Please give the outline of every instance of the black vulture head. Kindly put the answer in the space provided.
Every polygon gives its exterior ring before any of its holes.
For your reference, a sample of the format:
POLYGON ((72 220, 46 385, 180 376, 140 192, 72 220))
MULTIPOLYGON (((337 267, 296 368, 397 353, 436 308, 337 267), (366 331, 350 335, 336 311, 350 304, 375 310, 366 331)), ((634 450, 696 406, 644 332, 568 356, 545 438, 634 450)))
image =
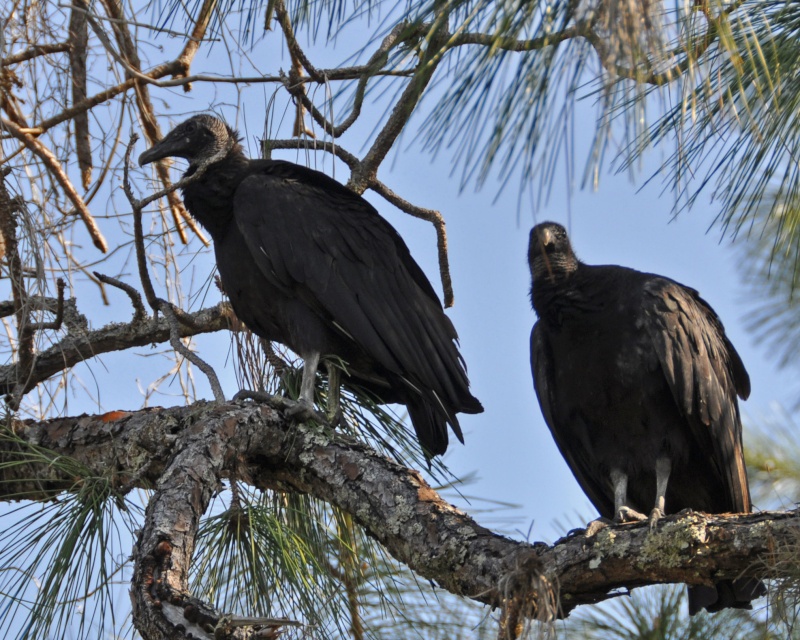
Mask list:
POLYGON ((172 131, 146 151, 140 155, 139 162, 140 166, 168 157, 179 157, 188 160, 191 167, 196 167, 204 163, 215 162, 224 158, 228 153, 238 142, 236 133, 221 120, 215 117, 205 114, 194 116, 175 127, 172 131))
POLYGON ((562 225, 552 222, 544 222, 533 227, 530 233, 529 246, 529 263, 533 280, 544 279, 557 280, 568 276, 576 270, 579 263, 572 249, 566 230, 562 225))

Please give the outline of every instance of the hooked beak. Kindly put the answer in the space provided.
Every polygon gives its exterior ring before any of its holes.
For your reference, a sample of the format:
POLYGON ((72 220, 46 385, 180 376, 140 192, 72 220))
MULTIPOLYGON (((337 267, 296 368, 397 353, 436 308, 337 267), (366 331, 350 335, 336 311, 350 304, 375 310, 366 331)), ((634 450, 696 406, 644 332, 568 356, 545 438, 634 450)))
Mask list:
POLYGON ((540 246, 544 251, 549 247, 554 245, 555 241, 555 236, 550 228, 545 227, 545 228, 537 230, 537 238, 540 246))
POLYGON ((176 132, 174 130, 140 155, 138 161, 139 165, 142 166, 169 157, 187 157, 186 151, 190 141, 188 138, 177 135, 172 135, 176 132))

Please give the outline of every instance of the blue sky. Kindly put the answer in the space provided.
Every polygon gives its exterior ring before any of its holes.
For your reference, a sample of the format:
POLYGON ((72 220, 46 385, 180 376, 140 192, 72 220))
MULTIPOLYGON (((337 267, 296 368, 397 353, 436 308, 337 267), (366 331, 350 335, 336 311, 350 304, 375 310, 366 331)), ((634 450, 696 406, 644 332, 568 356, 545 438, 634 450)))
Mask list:
MULTIPOLYGON (((439 210, 446 219, 456 306, 447 311, 458 329, 474 392, 484 405, 484 414, 462 417, 466 445, 453 441, 445 461, 458 477, 477 473, 477 480, 462 491, 475 499, 455 499, 483 524, 524 539, 552 541, 564 531, 562 525, 581 526, 595 514, 556 448, 542 418, 532 387, 527 340, 535 318, 528 299, 530 280, 526 256, 529 228, 548 218, 567 225, 578 257, 589 263, 613 263, 662 274, 699 290, 721 317, 750 374, 754 393, 743 406, 746 447, 749 428, 773 413, 776 403, 791 407, 799 391, 792 371, 777 371, 776 360, 745 330, 743 318, 750 308, 737 269, 740 256, 711 224, 718 211, 705 193, 694 208, 673 219, 674 197, 657 181, 639 189, 656 169, 664 149, 651 153, 636 176, 602 174, 598 190, 572 190, 563 167, 556 171, 548 202, 535 209, 527 198, 520 198, 517 176, 492 176, 481 190, 462 189, 447 149, 434 158, 415 141, 416 129, 432 102, 428 99, 380 170, 379 177, 399 195, 420 206, 439 210), (486 513, 487 504, 480 499, 515 503, 519 508, 486 513)), ((264 130, 264 116, 274 89, 272 85, 219 86, 197 83, 188 95, 181 89, 150 89, 165 132, 189 115, 212 109, 239 128, 252 155, 259 153, 254 141, 264 130)), ((75 369, 90 391, 70 390, 67 414, 141 407, 141 390, 165 371, 170 361, 145 357, 155 350, 145 347, 135 352, 107 354, 75 369), (98 394, 100 406, 89 397, 98 394)), ((402 213, 374 194, 366 195, 402 235, 433 284, 440 291, 434 227, 402 213)), ((101 306, 96 288, 77 279, 78 304, 96 328, 110 321, 127 321, 132 314, 126 295, 110 289, 111 306, 101 306)), ((228 398, 238 391, 230 363, 230 335, 221 334, 197 338, 197 352, 215 366, 228 398)), ((271 74, 290 65, 276 31, 248 55, 254 66, 244 63, 235 70, 242 75, 271 74)), ((388 105, 385 95, 377 104, 369 103, 363 119, 338 143, 362 156, 388 105)), ((352 26, 337 43, 307 49, 318 67, 333 67, 363 43, 365 30, 352 26)), ((196 242, 182 249, 183 281, 205 282, 213 272, 213 256, 196 242)), ((595 111, 588 102, 579 104, 576 117, 576 158, 580 169, 592 137, 595 111)), ((192 71, 230 73, 229 60, 220 46, 202 50, 192 71)), ((293 115, 280 99, 271 114, 273 137, 289 138, 293 115)), ((98 270, 140 286, 132 264, 122 264, 122 253, 98 270)), ((130 215, 116 176, 106 200, 109 214, 130 215)), ((179 387, 174 382, 149 404, 173 405, 182 401, 179 387)), ((100 221, 112 245, 131 239, 114 230, 114 221, 100 221)), ((216 303, 221 296, 214 286, 192 308, 216 303)), ((199 372, 195 373, 201 398, 211 399, 209 387, 199 372)), ((306 163, 305 153, 275 152, 273 156, 306 163)), ((319 155, 311 165, 331 173, 331 158, 319 155)), ((335 178, 346 181, 346 168, 337 164, 335 178)), ((100 197, 93 205, 96 215, 104 212, 100 197)), ((168 49, 180 43, 159 39, 168 49)), ((145 194, 146 183, 138 181, 139 194, 145 194)), ((155 282, 159 294, 164 295, 163 282, 155 282)), ((145 149, 140 140, 133 157, 145 149)), ((153 64, 163 56, 155 51, 153 64)))

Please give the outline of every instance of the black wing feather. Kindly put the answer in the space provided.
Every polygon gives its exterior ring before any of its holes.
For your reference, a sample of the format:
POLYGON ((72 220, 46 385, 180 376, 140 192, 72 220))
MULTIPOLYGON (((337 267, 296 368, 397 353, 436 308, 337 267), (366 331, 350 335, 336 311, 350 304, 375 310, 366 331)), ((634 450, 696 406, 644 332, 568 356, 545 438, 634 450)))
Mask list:
POLYGON ((603 479, 597 476, 593 453, 586 450, 579 437, 574 437, 573 428, 564 407, 560 406, 555 400, 553 360, 546 342, 542 335, 543 330, 538 322, 534 325, 530 338, 531 368, 535 390, 544 418, 561 453, 582 489, 600 514, 607 517, 613 517, 614 504, 609 491, 603 487, 603 479))
POLYGON ((721 322, 711 307, 693 290, 665 278, 654 278, 646 284, 644 294, 645 328, 653 342, 666 378, 676 403, 686 419, 695 440, 705 456, 714 466, 728 491, 732 511, 750 512, 750 499, 742 452, 742 435, 741 422, 735 397, 737 393, 744 398, 749 393, 750 382, 739 355, 725 335, 721 322))

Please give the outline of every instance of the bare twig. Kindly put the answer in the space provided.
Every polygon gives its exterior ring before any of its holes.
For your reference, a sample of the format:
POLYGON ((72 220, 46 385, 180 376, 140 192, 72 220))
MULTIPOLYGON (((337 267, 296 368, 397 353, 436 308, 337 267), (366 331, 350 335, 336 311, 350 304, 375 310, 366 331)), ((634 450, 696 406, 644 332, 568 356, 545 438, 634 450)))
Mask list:
POLYGON ((325 79, 307 57, 297 41, 283 0, 275 0, 274 7, 275 14, 283 32, 291 56, 293 60, 297 60, 312 80, 322 83, 325 79))
POLYGON ((16 410, 22 398, 25 382, 29 378, 34 362, 34 341, 35 332, 31 325, 28 313, 28 298, 22 273, 22 262, 18 251, 17 224, 14 215, 18 209, 6 188, 4 175, 0 174, 0 233, 2 237, 5 258, 9 273, 17 325, 17 346, 16 353, 18 362, 17 375, 9 403, 12 410, 16 410))
MULTIPOLYGON (((135 84, 135 98, 147 143, 151 145, 161 138, 161 134, 150 97, 146 76, 140 72, 141 62, 132 36, 124 19, 124 11, 118 0, 102 0, 107 13, 116 20, 112 25, 121 54, 117 55, 112 46, 105 37, 102 29, 90 13, 86 14, 87 19, 100 40, 130 74, 140 81, 135 84)), ((176 195, 169 195, 167 199, 178 236, 183 244, 188 244, 188 239, 181 221, 190 218, 176 195)), ((155 168, 164 187, 170 184, 168 168, 165 163, 159 162, 155 168)))
POLYGON ((285 139, 281 140, 266 140, 262 141, 262 150, 266 157, 272 149, 320 150, 330 153, 341 160, 353 171, 359 167, 361 162, 355 155, 345 150, 340 146, 329 141, 321 140, 316 140, 310 141, 303 139, 285 139))
POLYGON ((101 252, 106 253, 108 249, 107 242, 98 228, 92 215, 72 184, 55 155, 44 145, 30 134, 23 131, 17 125, 6 119, 1 119, 2 127, 23 143, 26 147, 41 159, 43 163, 61 186, 65 194, 72 203, 84 223, 94 244, 101 252))
POLYGON ((361 194, 369 185, 369 181, 377 176, 378 169, 407 123, 439 64, 442 60, 446 47, 448 36, 446 15, 442 13, 428 29, 428 45, 416 68, 416 73, 409 81, 405 89, 395 104, 389 117, 366 154, 358 171, 353 173, 347 186, 361 194))
POLYGON ((30 323, 30 328, 35 331, 42 330, 60 330, 64 316, 64 302, 65 282, 61 277, 56 280, 57 289, 56 308, 54 321, 46 322, 30 323))
MULTIPOLYGON (((58 308, 59 302, 57 298, 41 296, 30 296, 27 298, 30 309, 39 309, 54 313, 58 313, 58 308)), ((8 317, 15 314, 15 304, 13 300, 7 300, 5 301, 0 301, 0 318, 8 317)))
MULTIPOLYGON (((338 138, 345 133, 360 116, 367 85, 370 78, 378 74, 388 60, 388 54, 392 49, 406 40, 409 36, 409 24, 400 22, 385 38, 365 66, 359 67, 360 73, 353 101, 353 106, 349 115, 338 125, 328 120, 309 98, 302 83, 304 79, 298 74, 289 77, 284 84, 289 92, 297 99, 301 101, 303 106, 323 129, 327 133, 334 138, 338 138)), ((327 82, 333 79, 327 75, 328 71, 322 70, 319 72, 327 82)), ((413 75, 413 71, 409 70, 404 74, 413 75)))
POLYGON ((586 31, 585 26, 581 25, 566 28, 562 31, 548 34, 542 37, 526 40, 518 40, 511 38, 502 38, 489 34, 465 32, 454 34, 446 45, 450 48, 468 45, 478 45, 507 51, 524 52, 538 50, 559 44, 567 40, 585 36, 586 31))
MULTIPOLYGON (((95 330, 89 330, 86 326, 86 321, 77 310, 74 300, 65 300, 64 322, 68 330, 67 335, 57 343, 38 353, 24 387, 24 393, 30 391, 34 386, 75 365, 106 353, 166 342, 171 339, 171 328, 166 318, 138 322, 134 319, 128 323, 113 323, 95 330)), ((180 326, 180 338, 230 329, 232 311, 228 305, 220 304, 191 314, 192 324, 182 322, 180 326)), ((11 393, 20 378, 19 364, 0 365, 0 393, 11 393)), ((30 297, 31 303, 36 301, 36 297, 30 297)))
POLYGON ((34 45, 22 52, 0 59, 0 67, 10 66, 22 62, 41 56, 54 53, 67 52, 70 50, 70 43, 54 43, 52 44, 34 45))
POLYGON ((440 276, 443 288, 444 306, 448 308, 454 306, 454 296, 449 265, 446 223, 441 213, 435 210, 419 207, 402 198, 377 179, 371 179, 369 187, 405 213, 430 222, 435 228, 437 239, 438 260, 440 276))
MULTIPOLYGON (((183 50, 177 59, 181 67, 181 71, 177 74, 176 78, 187 78, 191 63, 204 37, 214 11, 217 5, 217 0, 204 0, 193 29, 183 50)), ((184 91, 189 91, 191 86, 188 82, 184 87, 184 91)))
POLYGON ((206 362, 195 353, 190 350, 181 340, 180 335, 180 327, 174 306, 166 300, 158 299, 158 308, 162 313, 170 326, 170 336, 169 341, 174 350, 182 355, 204 373, 208 379, 216 401, 220 403, 225 403, 225 397, 221 385, 214 369, 206 362))
MULTIPOLYGON (((271 76, 221 76, 210 74, 202 74, 165 80, 160 79, 180 72, 180 65, 176 59, 162 64, 137 78, 129 78, 115 86, 108 88, 81 102, 63 110, 57 114, 25 130, 32 135, 40 135, 48 130, 73 118, 80 112, 89 110, 133 88, 138 80, 145 82, 154 86, 166 88, 180 86, 196 82, 242 84, 285 83, 285 77, 281 75, 271 76)), ((322 71, 329 81, 340 80, 358 79, 364 74, 364 66, 356 66, 348 68, 326 70, 322 71)), ((377 71, 371 75, 380 76, 407 77, 414 71, 377 71)), ((309 78, 302 78, 302 82, 313 81, 309 78)))
POLYGON ((94 276, 100 281, 123 291, 128 295, 134 308, 134 316, 133 323, 139 323, 145 321, 148 315, 140 294, 134 287, 117 279, 100 273, 95 271, 94 276))
POLYGON ((144 290, 145 298, 152 309, 158 310, 157 297, 149 275, 149 272, 144 244, 144 236, 142 222, 142 210, 145 204, 135 198, 130 184, 129 169, 133 147, 140 137, 137 133, 132 133, 124 158, 123 175, 123 188, 127 198, 133 209, 134 227, 134 239, 139 277, 144 290))
MULTIPOLYGON (((178 320, 186 324, 192 321, 190 316, 167 301, 156 296, 149 274, 146 255, 142 222, 142 210, 145 205, 157 197, 163 196, 168 190, 164 190, 156 194, 149 199, 137 200, 133 195, 129 178, 129 168, 132 150, 138 138, 138 134, 133 133, 125 153, 123 173, 123 189, 133 209, 134 223, 134 239, 140 280, 148 303, 154 311, 163 313, 170 326, 170 343, 176 351, 198 367, 208 378, 216 400, 222 403, 225 398, 217 376, 212 367, 186 347, 181 341, 178 320)), ((172 191, 202 176, 215 158, 211 158, 208 162, 201 164, 193 175, 180 181, 168 188, 172 191)))

